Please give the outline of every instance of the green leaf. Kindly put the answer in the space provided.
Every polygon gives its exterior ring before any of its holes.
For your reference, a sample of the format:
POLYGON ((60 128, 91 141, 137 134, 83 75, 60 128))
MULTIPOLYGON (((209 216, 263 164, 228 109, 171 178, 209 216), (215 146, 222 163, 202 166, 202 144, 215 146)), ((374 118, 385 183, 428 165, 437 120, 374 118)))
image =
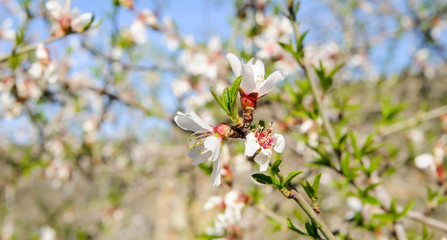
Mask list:
POLYGON ((313 182, 312 186, 315 192, 315 196, 317 196, 318 195, 319 185, 322 174, 322 172, 319 172, 321 173, 317 174, 313 182))
POLYGON ((405 216, 408 212, 414 205, 415 204, 415 200, 414 199, 412 200, 405 206, 404 210, 397 215, 397 219, 399 219, 405 216))
POLYGON ((354 154, 357 160, 358 159, 362 156, 360 156, 360 152, 357 145, 357 141, 355 135, 352 131, 349 131, 349 135, 351 142, 351 144, 354 150, 354 154))
POLYGON ((387 222, 393 222, 395 219, 393 215, 388 213, 383 213, 385 214, 373 214, 373 216, 372 217, 379 220, 387 222))
POLYGON ((231 114, 226 107, 222 101, 212 89, 211 87, 210 90, 213 96, 216 101, 227 114, 229 115, 231 114))
POLYGON ((288 217, 287 219, 287 225, 289 229, 299 234, 303 235, 307 235, 307 234, 294 226, 292 222, 288 217))
POLYGON ((346 153, 344 158, 342 158, 341 163, 341 170, 343 174, 344 175, 348 177, 349 178, 348 176, 350 176, 350 154, 348 153, 346 153))
POLYGON ((287 177, 285 179, 283 185, 285 187, 287 187, 292 180, 297 176, 302 173, 304 172, 302 171, 296 171, 289 173, 287 177))
POLYGON ((239 87, 241 83, 242 79, 242 75, 236 78, 231 86, 230 91, 231 101, 232 105, 231 108, 233 114, 236 110, 237 112, 236 105, 236 101, 239 90, 239 87))
POLYGON ((365 195, 367 196, 363 196, 362 199, 365 203, 368 203, 372 205, 379 205, 377 206, 381 205, 381 202, 376 198, 369 195, 365 195))
POLYGON ((224 105, 227 109, 231 116, 231 105, 230 107, 231 102, 230 102, 231 100, 229 90, 228 88, 225 88, 222 95, 222 101, 224 105))
POLYGON ((308 181, 304 182, 305 181, 300 181, 301 184, 306 193, 309 197, 310 199, 315 198, 315 191, 311 185, 308 181))
POLYGON ((345 65, 345 63, 341 63, 336 66, 334 68, 329 74, 328 77, 333 78, 336 73, 345 65))
POLYGON ((279 159, 277 160, 272 164, 271 169, 270 168, 271 174, 272 176, 276 176, 276 175, 279 171, 279 167, 282 161, 283 160, 279 159))
POLYGON ((318 229, 316 225, 311 222, 306 222, 305 227, 308 234, 310 236, 315 239, 321 239, 321 238, 318 234, 318 229))
POLYGON ((273 184, 273 181, 271 177, 260 173, 257 173, 252 175, 252 178, 259 183, 264 184, 273 184))
POLYGON ((300 56, 304 56, 304 52, 302 51, 303 49, 303 43, 304 39, 308 33, 309 32, 308 30, 306 31, 302 34, 301 35, 297 41, 297 52, 298 52, 303 55, 300 56))

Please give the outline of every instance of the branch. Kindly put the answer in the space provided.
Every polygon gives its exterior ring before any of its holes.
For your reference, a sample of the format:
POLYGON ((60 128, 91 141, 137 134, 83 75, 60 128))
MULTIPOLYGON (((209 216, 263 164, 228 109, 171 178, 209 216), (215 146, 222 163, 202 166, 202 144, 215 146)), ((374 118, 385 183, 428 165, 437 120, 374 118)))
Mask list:
MULTIPOLYGON (((316 81, 310 73, 309 74, 308 68, 305 63, 301 61, 297 61, 303 70, 306 77, 310 84, 312 94, 315 101, 318 107, 320 115, 321 115, 323 122, 324 127, 328 135, 331 142, 332 143, 336 143, 337 141, 335 136, 335 132, 330 124, 329 119, 326 114, 324 106, 321 100, 321 95, 318 90, 316 81)), ((294 34, 297 41, 300 38, 298 28, 298 24, 289 17, 290 20, 293 27, 294 34)))
POLYGON ((410 210, 407 214, 406 217, 407 217, 416 221, 418 221, 426 225, 444 232, 447 233, 447 223, 441 221, 425 216, 421 213, 413 211, 410 210))
POLYGON ((20 55, 27 52, 35 50, 40 44, 44 44, 44 45, 55 41, 59 39, 63 38, 68 35, 63 35, 59 36, 54 36, 50 38, 40 42, 34 44, 28 45, 17 50, 13 51, 9 54, 2 57, 0 57, 0 62, 3 62, 14 56, 20 55))
POLYGON ((379 129, 379 133, 381 133, 381 136, 385 136, 390 135, 416 125, 419 123, 431 120, 432 119, 436 118, 445 114, 447 114, 447 105, 444 105, 444 106, 437 108, 427 112, 418 114, 414 117, 401 122, 396 123, 392 125, 379 129))
POLYGON ((328 240, 335 240, 336 238, 328 227, 320 217, 314 210, 305 200, 299 192, 295 189, 296 193, 298 193, 294 195, 292 199, 300 206, 313 222, 317 224, 319 229, 328 240))

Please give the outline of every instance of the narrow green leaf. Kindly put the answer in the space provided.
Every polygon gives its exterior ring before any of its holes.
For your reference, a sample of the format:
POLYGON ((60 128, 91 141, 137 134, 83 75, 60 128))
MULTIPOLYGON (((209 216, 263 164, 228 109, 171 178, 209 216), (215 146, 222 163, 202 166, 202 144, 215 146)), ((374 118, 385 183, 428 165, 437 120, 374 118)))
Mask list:
POLYGON ((360 158, 360 153, 357 145, 357 141, 355 135, 352 131, 349 131, 349 135, 351 142, 351 144, 354 150, 354 154, 356 158, 356 159, 360 158))
POLYGON ((210 90, 213 96, 216 101, 227 114, 230 115, 230 113, 222 101, 212 89, 211 87, 210 90))
POLYGON ((259 183, 264 184, 273 184, 273 181, 271 177, 260 173, 257 173, 252 175, 252 178, 259 183))
POLYGON ((222 99, 224 106, 226 106, 229 113, 230 113, 229 115, 231 115, 231 101, 230 103, 231 100, 229 90, 228 88, 225 88, 222 95, 222 99))
POLYGON ((242 79, 242 75, 240 76, 234 80, 233 84, 231 85, 230 92, 232 106, 231 107, 231 111, 233 114, 236 110, 237 111, 236 105, 236 101, 239 90, 239 87, 241 83, 242 79))
POLYGON ((315 195, 315 191, 312 186, 308 181, 304 182, 305 181, 300 181, 301 184, 306 193, 309 197, 309 198, 313 198, 317 197, 315 195))
POLYGON ((407 204, 402 212, 398 214, 397 218, 399 219, 400 218, 404 217, 408 212, 414 205, 415 203, 414 199, 412 200, 407 204))
POLYGON ((367 196, 362 197, 362 200, 366 203, 368 203, 372 205, 379 205, 377 206, 381 205, 381 202, 376 198, 369 195, 365 195, 367 196))
POLYGON ((374 214, 372 217, 378 220, 384 221, 387 222, 393 222, 395 219, 393 215, 388 213, 383 213, 385 214, 374 214))
POLYGON ((315 192, 315 196, 318 196, 319 185, 322 174, 322 172, 321 172, 318 174, 317 175, 314 180, 312 186, 315 192))
POLYGON ((372 160, 368 169, 367 168, 367 173, 368 175, 375 171, 380 166, 380 162, 381 158, 382 157, 378 156, 376 157, 372 160))
POLYGON ((343 63, 339 64, 336 66, 334 68, 329 74, 329 75, 327 76, 332 78, 345 64, 346 63, 343 63))
POLYGON ((297 50, 300 51, 303 49, 303 43, 304 39, 308 33, 310 31, 305 31, 299 38, 297 42, 297 50))
POLYGON ((302 173, 304 172, 302 171, 296 171, 289 173, 287 177, 285 179, 283 185, 285 187, 287 187, 292 180, 297 176, 302 173))
POLYGON ((344 157, 343 159, 342 157, 341 164, 341 170, 343 174, 343 175, 348 176, 350 175, 350 154, 348 153, 346 153, 344 157))
POLYGON ((279 159, 275 161, 272 165, 270 171, 271 169, 271 174, 272 176, 276 176, 276 175, 279 171, 279 167, 282 161, 283 160, 279 159))
POLYGON ((289 229, 299 234, 303 235, 307 235, 307 234, 294 226, 292 222, 288 217, 287 219, 287 225, 289 229))

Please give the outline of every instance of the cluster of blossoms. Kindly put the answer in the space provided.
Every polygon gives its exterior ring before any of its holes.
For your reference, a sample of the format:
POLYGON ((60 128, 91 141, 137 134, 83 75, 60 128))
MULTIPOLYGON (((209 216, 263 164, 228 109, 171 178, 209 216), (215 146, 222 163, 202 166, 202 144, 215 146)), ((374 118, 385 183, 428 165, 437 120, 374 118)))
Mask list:
POLYGON ((261 126, 254 130, 251 130, 251 124, 253 120, 253 115, 257 105, 257 100, 275 88, 276 85, 286 77, 286 74, 280 71, 274 71, 266 80, 264 77, 265 71, 264 64, 259 60, 252 59, 246 64, 241 61, 233 54, 230 53, 226 55, 235 76, 243 76, 239 87, 240 100, 243 113, 243 117, 238 116, 238 123, 234 126, 224 123, 219 124, 215 127, 210 126, 192 111, 186 113, 178 112, 174 120, 179 127, 185 130, 193 132, 191 140, 192 144, 190 148, 189 155, 193 160, 193 164, 196 165, 209 160, 213 161, 213 170, 211 176, 213 185, 217 186, 221 184, 221 149, 224 142, 230 138, 246 138, 245 147, 245 157, 252 158, 260 165, 260 171, 265 171, 272 157, 272 149, 279 153, 283 152, 285 144, 284 137, 279 134, 272 134, 272 130, 261 126))
POLYGON ((45 5, 47 10, 50 17, 53 21, 52 30, 52 34, 56 36, 62 36, 66 34, 75 33, 81 33, 88 29, 92 23, 94 19, 94 15, 91 13, 86 13, 80 14, 78 9, 74 9, 70 12, 68 1, 62 6, 57 0, 49 0, 45 5))
POLYGON ((223 198, 220 196, 211 196, 208 200, 203 207, 204 210, 208 210, 215 209, 221 210, 221 213, 217 214, 214 221, 214 226, 209 228, 205 230, 208 235, 217 236, 232 236, 235 238, 241 235, 242 212, 244 208, 249 201, 249 197, 242 192, 238 190, 233 190, 225 194, 227 195, 223 198))
MULTIPOLYGON (((415 157, 414 161, 417 168, 422 169, 430 169, 430 170, 436 178, 437 182, 441 185, 444 183, 445 179, 444 164, 444 160, 446 156, 447 150, 447 116, 445 115, 440 117, 444 133, 434 144, 431 153, 423 153, 415 157)), ((416 135, 413 131, 413 133, 410 137, 414 144, 418 144, 418 139, 424 139, 423 134, 416 135)))

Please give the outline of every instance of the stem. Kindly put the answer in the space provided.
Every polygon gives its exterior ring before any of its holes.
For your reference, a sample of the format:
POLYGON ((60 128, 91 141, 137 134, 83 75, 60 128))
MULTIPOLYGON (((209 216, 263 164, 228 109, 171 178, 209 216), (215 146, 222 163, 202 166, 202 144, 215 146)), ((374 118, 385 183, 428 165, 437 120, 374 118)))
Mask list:
MULTIPOLYGON (((328 135, 331 142, 332 143, 336 143, 337 141, 335 135, 335 133, 331 125, 324 108, 316 82, 312 75, 309 73, 308 68, 305 63, 301 60, 297 59, 299 65, 300 65, 304 72, 305 76, 309 82, 311 89, 312 94, 316 104, 317 104, 319 111, 320 114, 322 118, 324 127, 328 135)), ((291 20, 291 22, 296 40, 300 39, 298 28, 298 23, 294 21, 291 20)))
POLYGON ((45 44, 50 43, 66 36, 68 35, 62 35, 60 36, 54 36, 41 42, 40 42, 23 47, 16 51, 14 51, 6 56, 0 57, 0 62, 3 62, 14 56, 15 56, 31 51, 35 49, 41 44, 45 44))
POLYGON ((413 220, 418 221, 426 225, 444 232, 447 233, 447 223, 441 221, 425 216, 421 213, 413 211, 410 210, 407 214, 406 217, 413 220))
POLYGON ((336 239, 332 232, 331 231, 320 217, 313 209, 305 200, 300 193, 296 190, 295 190, 297 194, 292 198, 303 210, 309 217, 312 221, 318 225, 318 227, 324 236, 329 240, 334 240, 336 239))
POLYGON ((387 136, 405 129, 416 125, 421 122, 427 121, 438 117, 444 115, 442 114, 447 114, 447 105, 445 105, 427 112, 418 114, 414 117, 398 123, 383 128, 378 130, 382 136, 387 136))

